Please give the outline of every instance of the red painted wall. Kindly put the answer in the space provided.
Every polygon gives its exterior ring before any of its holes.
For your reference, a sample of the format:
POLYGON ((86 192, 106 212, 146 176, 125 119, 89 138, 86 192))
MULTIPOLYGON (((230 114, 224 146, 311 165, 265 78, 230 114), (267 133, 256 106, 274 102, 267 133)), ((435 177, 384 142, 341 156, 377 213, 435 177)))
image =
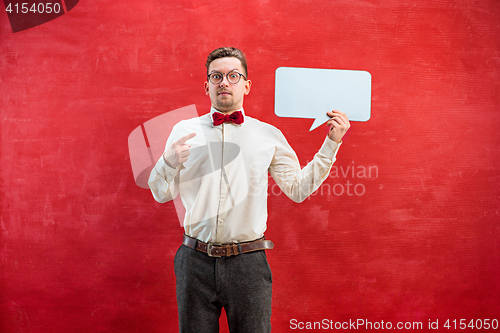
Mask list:
POLYGON ((246 51, 253 88, 245 103, 246 113, 281 128, 304 165, 321 146, 326 129, 308 130, 314 120, 277 117, 274 113, 274 72, 279 66, 364 70, 372 74, 372 117, 367 123, 352 123, 331 176, 317 193, 299 206, 270 186, 268 236, 277 246, 267 254, 274 274, 273 327, 275 332, 291 332, 291 320, 347 322, 361 319, 376 322, 422 322, 424 330, 437 319, 441 331, 446 320, 500 319, 500 111, 500 2, 495 0, 385 1, 287 1, 265 0, 217 2, 203 0, 81 1, 67 13, 38 27, 13 33, 4 6, 0 6, 1 213, 0 244, 0 332, 175 332, 177 328, 173 260, 183 232, 177 221, 173 203, 156 204, 149 191, 135 185, 128 153, 127 137, 138 125, 165 112, 194 104, 200 114, 207 113, 210 103, 203 90, 206 54, 219 46, 233 45, 246 51))

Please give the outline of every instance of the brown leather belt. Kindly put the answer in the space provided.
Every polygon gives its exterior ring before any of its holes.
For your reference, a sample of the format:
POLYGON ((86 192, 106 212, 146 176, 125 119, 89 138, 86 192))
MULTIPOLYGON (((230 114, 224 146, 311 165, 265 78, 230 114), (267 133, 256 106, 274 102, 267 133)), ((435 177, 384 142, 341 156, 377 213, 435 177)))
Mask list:
POLYGON ((191 248, 207 254, 212 257, 227 257, 240 254, 245 253, 262 250, 273 249, 274 245, 272 241, 262 238, 254 241, 239 243, 223 244, 209 243, 205 243, 190 237, 184 234, 183 240, 183 244, 191 248))

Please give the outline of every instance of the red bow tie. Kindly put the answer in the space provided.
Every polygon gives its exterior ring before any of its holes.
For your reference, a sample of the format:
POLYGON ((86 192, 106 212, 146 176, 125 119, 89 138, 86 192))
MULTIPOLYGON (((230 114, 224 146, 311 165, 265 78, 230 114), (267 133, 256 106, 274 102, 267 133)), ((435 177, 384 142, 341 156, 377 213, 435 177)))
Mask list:
POLYGON ((241 111, 236 111, 230 114, 221 114, 223 113, 214 112, 212 116, 213 118, 213 122, 214 126, 217 126, 222 124, 223 123, 227 122, 231 122, 235 124, 242 124, 244 120, 244 117, 241 111))

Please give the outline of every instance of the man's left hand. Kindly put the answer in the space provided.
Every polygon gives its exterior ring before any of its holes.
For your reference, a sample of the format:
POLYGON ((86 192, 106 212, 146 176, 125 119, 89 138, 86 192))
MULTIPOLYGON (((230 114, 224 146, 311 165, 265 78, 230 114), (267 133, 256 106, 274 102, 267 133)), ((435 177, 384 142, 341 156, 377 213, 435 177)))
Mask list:
POLYGON ((335 142, 340 143, 342 138, 347 131, 350 127, 350 123, 346 114, 342 112, 337 110, 327 112, 327 115, 332 118, 326 124, 330 127, 328 137, 335 142))

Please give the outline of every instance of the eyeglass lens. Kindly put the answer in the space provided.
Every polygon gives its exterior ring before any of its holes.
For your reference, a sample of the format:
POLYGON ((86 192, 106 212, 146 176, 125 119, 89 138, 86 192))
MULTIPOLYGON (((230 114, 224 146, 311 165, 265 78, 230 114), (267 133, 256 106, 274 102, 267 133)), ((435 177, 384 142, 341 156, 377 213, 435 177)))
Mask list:
POLYGON ((210 81, 214 84, 218 84, 222 82, 223 80, 224 75, 226 75, 226 76, 228 80, 231 84, 235 84, 239 82, 241 78, 241 74, 235 71, 225 74, 221 73, 217 72, 211 73, 209 76, 210 81))

